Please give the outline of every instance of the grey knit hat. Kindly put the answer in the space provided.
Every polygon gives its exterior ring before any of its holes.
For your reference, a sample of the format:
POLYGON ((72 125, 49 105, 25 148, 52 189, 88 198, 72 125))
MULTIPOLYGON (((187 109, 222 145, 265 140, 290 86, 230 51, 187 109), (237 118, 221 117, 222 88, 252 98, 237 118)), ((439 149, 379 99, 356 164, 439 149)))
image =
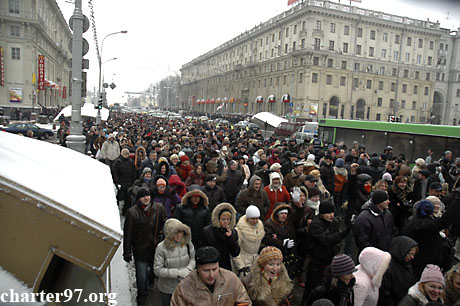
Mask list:
POLYGON ((345 254, 341 254, 334 256, 334 257, 331 264, 331 272, 333 277, 339 277, 343 275, 349 274, 357 271, 357 270, 353 261, 351 257, 345 254))

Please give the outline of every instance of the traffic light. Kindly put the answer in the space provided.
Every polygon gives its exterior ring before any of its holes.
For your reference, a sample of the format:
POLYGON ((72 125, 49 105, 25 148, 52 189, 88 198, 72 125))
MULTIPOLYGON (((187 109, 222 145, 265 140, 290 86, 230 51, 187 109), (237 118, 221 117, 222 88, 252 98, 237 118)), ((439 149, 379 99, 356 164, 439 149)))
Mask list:
POLYGON ((99 96, 97 108, 100 109, 102 109, 104 98, 103 100, 103 96, 102 94, 99 96))

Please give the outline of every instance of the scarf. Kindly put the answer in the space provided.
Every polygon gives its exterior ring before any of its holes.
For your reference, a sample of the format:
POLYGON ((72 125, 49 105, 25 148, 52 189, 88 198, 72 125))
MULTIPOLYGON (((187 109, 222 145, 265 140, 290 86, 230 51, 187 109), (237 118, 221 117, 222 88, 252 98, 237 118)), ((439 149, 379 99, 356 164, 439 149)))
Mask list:
POLYGON ((315 211, 315 215, 318 215, 319 213, 319 209, 318 209, 320 202, 318 202, 320 201, 316 202, 310 200, 307 200, 307 203, 308 207, 309 207, 315 211))

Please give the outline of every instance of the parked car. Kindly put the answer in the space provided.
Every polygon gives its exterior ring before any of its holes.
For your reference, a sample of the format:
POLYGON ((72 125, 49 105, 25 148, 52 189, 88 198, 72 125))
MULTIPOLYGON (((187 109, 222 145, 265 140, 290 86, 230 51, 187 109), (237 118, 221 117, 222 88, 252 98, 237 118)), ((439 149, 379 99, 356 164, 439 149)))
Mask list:
POLYGON ((21 134, 26 135, 28 130, 31 130, 33 133, 33 137, 40 139, 45 138, 43 139, 48 139, 49 137, 54 135, 53 131, 49 129, 41 128, 38 126, 34 124, 30 123, 25 123, 17 122, 19 123, 14 123, 10 124, 6 127, 1 129, 3 131, 16 134, 21 134))
POLYGON ((200 116, 198 119, 203 122, 205 122, 209 120, 210 119, 206 116, 200 116))

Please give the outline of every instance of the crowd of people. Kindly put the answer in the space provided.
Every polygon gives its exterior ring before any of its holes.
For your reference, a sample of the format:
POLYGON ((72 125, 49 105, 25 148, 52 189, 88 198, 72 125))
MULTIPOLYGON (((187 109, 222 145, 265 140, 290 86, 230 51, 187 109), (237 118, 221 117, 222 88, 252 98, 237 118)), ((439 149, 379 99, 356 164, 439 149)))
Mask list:
POLYGON ((123 256, 126 262, 135 261, 138 305, 145 305, 151 284, 157 279, 163 305, 292 305, 292 289, 294 285, 304 288, 301 305, 371 306, 382 305, 460 305, 460 265, 454 263, 460 256, 460 157, 454 158, 449 150, 441 156, 429 154, 414 161, 405 160, 404 152, 394 153, 390 145, 382 152, 369 152, 357 142, 350 144, 324 144, 316 137, 298 144, 295 139, 264 138, 263 133, 236 129, 194 119, 173 120, 152 118, 147 115, 113 112, 102 127, 85 126, 87 153, 110 166, 124 223, 123 256))

